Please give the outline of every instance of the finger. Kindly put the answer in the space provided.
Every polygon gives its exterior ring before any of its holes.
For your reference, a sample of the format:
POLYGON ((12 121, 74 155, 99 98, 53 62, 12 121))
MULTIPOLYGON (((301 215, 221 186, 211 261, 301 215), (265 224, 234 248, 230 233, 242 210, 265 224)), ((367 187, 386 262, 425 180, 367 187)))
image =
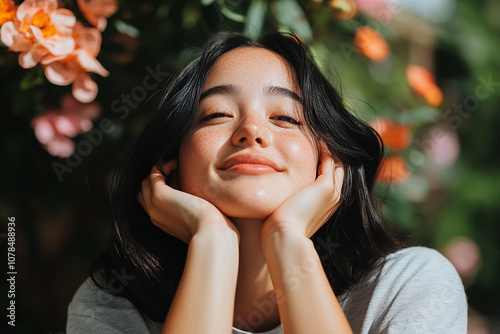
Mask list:
POLYGON ((324 142, 320 142, 320 164, 318 168, 318 177, 322 175, 324 175, 329 178, 333 179, 334 175, 335 166, 335 162, 325 143, 324 142))
POLYGON ((340 199, 340 196, 343 184, 344 178, 344 167, 342 163, 338 163, 335 168, 335 173, 334 171, 335 177, 335 189, 340 199))
POLYGON ((159 183, 165 184, 165 180, 164 177, 158 169, 156 165, 151 168, 150 175, 141 182, 141 189, 138 194, 137 199, 146 212, 148 212, 148 208, 152 202, 153 192, 154 191, 153 186, 159 183))
POLYGON ((136 199, 138 201, 145 211, 147 211, 147 200, 146 200, 144 195, 146 194, 150 195, 148 196, 150 199, 151 187, 151 181, 149 177, 149 176, 141 181, 141 188, 137 195, 136 199))
POLYGON ((136 198, 139 203, 144 210, 146 211, 146 209, 143 195, 143 191, 141 189, 138 194, 136 198))
POLYGON ((166 194, 169 188, 167 184, 164 176, 156 166, 154 166, 149 177, 150 185, 149 193, 146 188, 144 196, 147 204, 152 198, 157 197, 161 197, 166 194))

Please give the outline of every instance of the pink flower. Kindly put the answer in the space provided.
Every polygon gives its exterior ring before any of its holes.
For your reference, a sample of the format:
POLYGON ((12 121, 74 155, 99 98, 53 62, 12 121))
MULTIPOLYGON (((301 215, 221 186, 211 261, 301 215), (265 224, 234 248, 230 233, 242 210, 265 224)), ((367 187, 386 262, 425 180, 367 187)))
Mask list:
POLYGON ((72 89, 73 95, 77 100, 83 103, 88 103, 95 99, 98 89, 97 85, 91 78, 89 72, 100 74, 102 76, 108 76, 108 72, 95 58, 100 51, 101 39, 101 34, 97 29, 84 27, 79 21, 75 26, 73 34, 76 45, 75 50, 70 54, 64 57, 48 56, 41 62, 44 66, 46 78, 55 85, 66 85, 73 83, 72 89))
POLYGON ((82 13, 88 22, 95 27, 101 31, 105 30, 107 23, 107 18, 108 18, 115 13, 118 7, 118 2, 115 0, 78 0, 77 2, 80 9, 82 13))
POLYGON ((389 0, 354 0, 357 5, 359 10, 379 20, 387 23, 391 21, 394 15, 397 13, 398 9, 395 4, 394 4, 389 0))
POLYGON ((475 241, 467 237, 456 237, 450 241, 444 250, 443 253, 454 266, 462 279, 469 280, 474 277, 480 268, 481 264, 481 252, 479 247, 475 241))
POLYGON ((48 55, 63 56, 71 53, 74 49, 75 43, 71 35, 76 19, 71 11, 63 8, 57 8, 58 4, 56 0, 27 0, 19 5, 14 20, 5 23, 0 32, 2 41, 11 51, 22 52, 19 56, 19 63, 22 68, 31 68, 37 64, 48 55))
POLYGON ((458 157, 460 153, 460 145, 458 136, 451 128, 443 126, 437 125, 428 130, 425 134, 422 142, 425 143, 423 150, 437 165, 444 167, 452 165, 458 157))
POLYGON ((63 158, 70 156, 73 152, 75 147, 74 143, 71 138, 88 131, 92 129, 92 124, 91 120, 97 118, 100 113, 100 107, 97 103, 87 104, 81 104, 69 95, 61 99, 61 110, 49 109, 43 114, 33 119, 32 124, 36 136, 38 140, 42 145, 51 155, 63 158))

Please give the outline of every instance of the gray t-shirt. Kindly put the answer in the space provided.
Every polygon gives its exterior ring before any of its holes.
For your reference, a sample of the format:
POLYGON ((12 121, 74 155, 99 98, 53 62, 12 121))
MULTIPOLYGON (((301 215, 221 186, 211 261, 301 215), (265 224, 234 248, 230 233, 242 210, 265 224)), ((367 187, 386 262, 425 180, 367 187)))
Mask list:
MULTIPOLYGON (((389 255, 381 268, 365 279, 349 292, 337 297, 354 333, 371 334, 434 333, 463 334, 467 333, 467 301, 462 283, 452 264, 437 251, 422 247, 410 247, 389 255)), ((100 290, 88 279, 77 291, 68 309, 67 334, 82 333, 147 333, 156 334, 161 331, 162 324, 156 323, 141 315, 128 300, 110 295, 100 290)), ((283 329, 279 326, 264 334, 281 334, 283 329)), ((233 328, 233 334, 248 332, 233 328)))

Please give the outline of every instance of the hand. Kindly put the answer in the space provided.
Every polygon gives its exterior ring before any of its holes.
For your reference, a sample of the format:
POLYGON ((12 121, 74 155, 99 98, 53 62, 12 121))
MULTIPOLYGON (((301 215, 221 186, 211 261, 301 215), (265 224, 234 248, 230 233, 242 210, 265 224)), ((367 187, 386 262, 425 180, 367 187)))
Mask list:
POLYGON ((309 238, 331 217, 337 208, 339 203, 343 181, 344 173, 343 165, 338 160, 337 164, 324 144, 320 145, 320 164, 318 168, 318 175, 315 181, 310 185, 302 189, 284 202, 267 218, 262 227, 260 235, 261 240, 269 236, 273 231, 290 230, 309 238))
MULTIPOLYGON (((221 228, 228 228, 239 234, 236 228, 225 215, 220 212, 213 204, 201 198, 176 189, 166 184, 165 178, 155 165, 148 178, 142 181, 142 188, 138 195, 137 199, 150 218, 153 224, 157 226, 167 233, 187 243, 189 243, 193 236, 207 227, 221 228)), ((177 160, 171 160, 162 166, 165 175, 174 177, 173 172, 177 167, 177 160)))

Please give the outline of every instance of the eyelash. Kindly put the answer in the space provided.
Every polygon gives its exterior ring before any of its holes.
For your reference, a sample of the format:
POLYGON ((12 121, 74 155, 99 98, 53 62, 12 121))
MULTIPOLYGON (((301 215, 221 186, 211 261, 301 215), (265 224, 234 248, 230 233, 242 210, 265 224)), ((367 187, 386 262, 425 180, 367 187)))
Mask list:
MULTIPOLYGON (((284 113, 284 114, 272 117, 275 119, 279 121, 287 122, 296 125, 302 125, 302 122, 301 122, 296 119, 291 115, 288 113, 284 113)), ((209 113, 205 115, 201 118, 201 121, 206 121, 217 118, 222 117, 231 117, 230 115, 222 111, 216 110, 214 111, 209 113)))
POLYGON ((206 121, 217 118, 223 116, 221 117, 229 116, 228 114, 222 111, 216 110, 212 112, 210 112, 204 115, 201 119, 201 121, 206 121))
POLYGON ((288 122, 295 125, 302 125, 302 123, 296 119, 291 115, 287 113, 284 113, 284 114, 276 116, 273 118, 282 121, 288 122), (281 118, 285 118, 287 120, 279 119, 281 118))

